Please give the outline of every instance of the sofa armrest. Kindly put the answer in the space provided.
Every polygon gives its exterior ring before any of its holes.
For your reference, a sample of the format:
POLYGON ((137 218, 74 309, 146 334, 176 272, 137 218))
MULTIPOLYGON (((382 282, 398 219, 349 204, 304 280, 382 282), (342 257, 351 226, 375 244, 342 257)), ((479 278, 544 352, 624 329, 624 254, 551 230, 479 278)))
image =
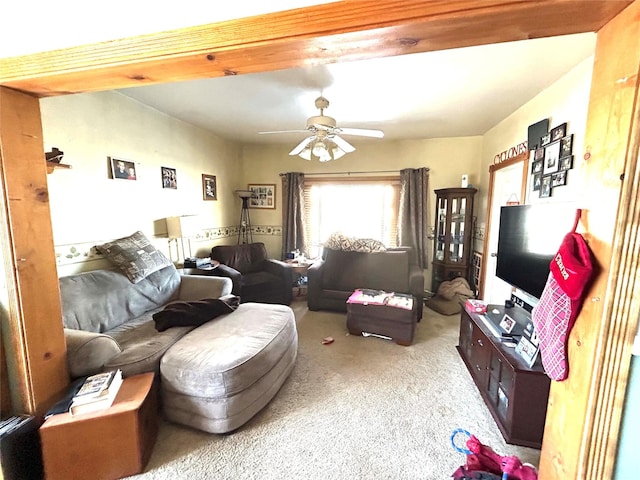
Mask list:
POLYGON ((182 274, 180 287, 179 291, 178 300, 185 301, 195 301, 210 298, 217 298, 231 293, 233 284, 231 279, 221 276, 190 275, 186 274, 182 274))
POLYGON ((231 280, 232 284, 232 288, 231 292, 233 295, 240 296, 242 274, 237 270, 225 264, 220 263, 216 268, 210 271, 208 275, 210 276, 227 278, 231 280))
POLYGON ((66 329, 65 327, 64 332, 66 342, 67 354, 67 361, 69 372, 72 378, 76 378, 84 376, 96 374, 102 371, 106 363, 114 357, 122 352, 121 347, 115 339, 108 335, 80 330, 66 329))
POLYGON ((319 301, 321 297, 323 268, 325 261, 322 259, 317 259, 307 270, 307 296, 308 308, 311 310, 320 310, 319 301))
POLYGON ((293 283, 293 270, 289 264, 285 262, 279 260, 273 259, 266 259, 262 265, 265 271, 266 271, 281 278, 288 287, 290 289, 293 283))

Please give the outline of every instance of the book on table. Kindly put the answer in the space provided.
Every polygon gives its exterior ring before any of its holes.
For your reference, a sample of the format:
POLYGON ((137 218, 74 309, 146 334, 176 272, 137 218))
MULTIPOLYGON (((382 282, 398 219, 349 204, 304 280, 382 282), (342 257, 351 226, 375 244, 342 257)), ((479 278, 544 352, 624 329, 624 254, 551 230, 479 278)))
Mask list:
POLYGON ((118 392, 123 381, 121 370, 117 370, 98 374, 87 378, 78 393, 74 396, 68 411, 73 415, 105 409, 111 406, 118 392))

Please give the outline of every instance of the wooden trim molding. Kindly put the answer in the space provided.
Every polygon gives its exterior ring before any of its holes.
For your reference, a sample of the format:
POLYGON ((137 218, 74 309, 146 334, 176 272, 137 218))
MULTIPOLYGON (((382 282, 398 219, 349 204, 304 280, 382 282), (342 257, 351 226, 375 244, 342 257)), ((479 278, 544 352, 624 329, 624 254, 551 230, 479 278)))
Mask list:
POLYGON ((596 32, 632 1, 592 0, 587 9, 581 0, 469 0, 443 1, 366 0, 321 5, 193 27, 12 58, 0 59, 0 85, 45 96, 123 88, 167 82, 260 72, 312 64, 319 64, 405 54, 585 32, 596 32))

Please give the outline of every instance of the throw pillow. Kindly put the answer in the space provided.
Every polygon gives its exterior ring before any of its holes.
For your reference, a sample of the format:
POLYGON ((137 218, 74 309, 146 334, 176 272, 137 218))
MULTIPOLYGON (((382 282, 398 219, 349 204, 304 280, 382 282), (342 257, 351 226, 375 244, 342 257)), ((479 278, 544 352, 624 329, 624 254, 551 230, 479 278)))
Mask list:
POLYGON ((179 301, 169 304, 161 311, 152 315, 156 326, 156 330, 160 332, 172 327, 179 326, 199 326, 223 314, 233 312, 238 306, 240 302, 240 297, 232 295, 227 295, 217 299, 207 299, 196 301, 179 301))
POLYGON ((375 239, 371 239, 348 237, 340 233, 332 233, 324 245, 324 247, 334 250, 350 251, 354 251, 367 253, 376 252, 383 252, 387 250, 383 243, 375 239))
POLYGON ((172 262, 161 252, 156 249, 142 232, 139 231, 129 236, 114 240, 101 245, 96 246, 97 251, 106 256, 107 259, 121 270, 129 279, 133 284, 137 283, 151 274, 165 267, 172 265, 172 262))

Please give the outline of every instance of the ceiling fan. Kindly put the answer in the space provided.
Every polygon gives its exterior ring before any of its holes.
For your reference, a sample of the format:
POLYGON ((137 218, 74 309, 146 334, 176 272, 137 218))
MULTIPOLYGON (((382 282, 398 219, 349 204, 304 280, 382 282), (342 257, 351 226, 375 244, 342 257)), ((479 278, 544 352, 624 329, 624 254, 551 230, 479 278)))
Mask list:
POLYGON ((324 111, 329 105, 329 101, 324 97, 320 96, 315 101, 315 105, 320 111, 320 115, 310 117, 307 121, 307 129, 259 132, 259 134, 266 134, 310 132, 311 134, 296 146, 288 155, 298 155, 307 160, 311 160, 312 156, 316 157, 322 162, 338 159, 347 153, 353 152, 355 148, 337 134, 382 138, 385 134, 380 130, 349 128, 338 128, 334 118, 324 115, 324 111))

